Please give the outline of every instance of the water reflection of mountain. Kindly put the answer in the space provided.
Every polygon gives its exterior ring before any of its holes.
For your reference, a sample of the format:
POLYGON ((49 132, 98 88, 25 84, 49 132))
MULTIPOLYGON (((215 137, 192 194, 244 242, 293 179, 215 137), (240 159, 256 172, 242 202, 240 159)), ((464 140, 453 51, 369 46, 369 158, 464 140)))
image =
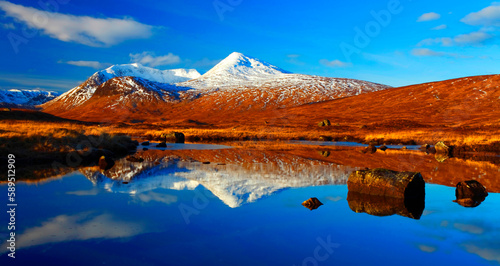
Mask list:
POLYGON ((235 150, 203 151, 173 151, 169 152, 151 151, 142 152, 136 155, 146 159, 141 163, 134 163, 122 159, 111 169, 102 173, 95 168, 87 168, 80 171, 95 184, 111 192, 139 193, 159 188, 163 188, 180 190, 185 189, 193 190, 200 185, 209 190, 226 204, 231 207, 237 207, 245 203, 252 202, 272 194, 280 190, 293 187, 302 187, 335 184, 345 184, 349 175, 355 168, 278 152, 254 150, 255 151, 235 150))

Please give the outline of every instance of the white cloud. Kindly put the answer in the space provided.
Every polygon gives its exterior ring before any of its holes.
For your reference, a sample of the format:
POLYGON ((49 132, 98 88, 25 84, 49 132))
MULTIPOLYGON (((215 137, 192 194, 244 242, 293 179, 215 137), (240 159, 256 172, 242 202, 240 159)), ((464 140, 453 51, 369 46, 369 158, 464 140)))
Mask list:
POLYGON ((436 44, 449 47, 450 46, 459 46, 476 45, 474 46, 482 45, 483 42, 493 37, 493 36, 483 31, 472 32, 467 34, 463 34, 456 36, 452 38, 447 37, 441 38, 431 38, 423 40, 417 44, 418 47, 436 45, 436 44))
POLYGON ((343 62, 339 60, 334 60, 330 61, 326 59, 321 59, 320 61, 320 65, 321 64, 328 67, 347 67, 353 65, 350 63, 343 62))
POLYGON ((466 56, 454 53, 440 52, 425 48, 416 48, 411 51, 411 54, 415 56, 422 57, 444 57, 463 58, 471 58, 470 56, 466 56))
POLYGON ((419 48, 417 49, 413 49, 411 53, 415 56, 430 56, 435 57, 444 56, 447 54, 443 52, 438 52, 425 48, 419 48))
POLYGON ((171 53, 161 56, 156 56, 154 53, 150 52, 144 52, 140 53, 134 54, 129 54, 131 61, 135 63, 139 63, 143 65, 152 67, 159 66, 167 65, 176 64, 181 62, 180 57, 171 53))
POLYGON ((442 24, 442 25, 437 26, 431 29, 434 30, 442 30, 447 29, 447 25, 446 24, 442 24))
POLYGON ((88 67, 96 69, 101 69, 106 68, 112 65, 112 64, 107 63, 103 63, 96 61, 68 61, 63 63, 71 65, 83 67, 88 67))
POLYGON ((440 14, 433 12, 429 12, 431 13, 426 13, 420 16, 417 21, 418 22, 430 21, 439 19, 441 16, 440 14))
POLYGON ((481 31, 476 31, 478 32, 471 32, 473 33, 459 35, 454 38, 454 42, 458 45, 479 45, 483 43, 485 41, 493 37, 492 35, 486 33, 481 31))
POLYGON ((470 25, 481 26, 493 26, 500 27, 500 2, 494 2, 493 4, 477 12, 470 13, 460 21, 470 25))
POLYGON ((32 28, 40 30, 44 34, 56 39, 66 42, 74 42, 90 46, 99 47, 103 47, 115 45, 129 39, 139 39, 151 37, 152 33, 153 27, 135 21, 131 18, 125 18, 121 19, 113 18, 95 18, 87 16, 78 16, 49 12, 11 3, 6 1, 0 1, 0 9, 6 12, 7 16, 12 17, 32 28))

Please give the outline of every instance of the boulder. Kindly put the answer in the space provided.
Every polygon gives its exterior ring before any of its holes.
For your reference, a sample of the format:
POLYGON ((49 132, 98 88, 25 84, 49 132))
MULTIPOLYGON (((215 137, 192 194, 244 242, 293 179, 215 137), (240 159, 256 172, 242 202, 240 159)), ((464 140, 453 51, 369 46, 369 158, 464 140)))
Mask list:
POLYGON ((332 141, 333 139, 332 137, 326 136, 319 136, 319 141, 332 141))
POLYGON ((327 119, 324 120, 318 123, 318 126, 322 127, 327 126, 331 126, 331 122, 327 119))
POLYGON ((150 144, 150 142, 149 141, 145 141, 140 144, 143 146, 149 146, 150 144))
POLYGON ((98 163, 100 169, 105 171, 111 169, 115 164, 114 160, 109 157, 107 157, 103 155, 103 156, 100 157, 98 163))
POLYGON ((162 142, 158 144, 157 143, 156 147, 161 148, 166 148, 167 147, 166 142, 162 142))
POLYGON ((319 154, 324 157, 326 158, 330 156, 331 155, 330 151, 319 151, 319 154))
POLYGON ((383 145, 378 148, 378 149, 382 151, 385 151, 389 148, 387 146, 383 145))
POLYGON ((183 133, 179 132, 173 132, 169 133, 163 134, 159 137, 166 142, 181 143, 185 143, 185 136, 183 133))
POLYGON ((483 202, 488 195, 486 189, 480 182, 473 180, 464 181, 460 182, 456 185, 456 192, 455 190, 456 200, 454 201, 465 207, 475 207, 479 205, 483 202))
POLYGON ((313 197, 303 202, 302 205, 312 211, 313 210, 318 208, 322 205, 324 205, 315 197, 313 197))
POLYGON ((364 153, 368 153, 372 154, 376 152, 377 150, 376 146, 373 144, 371 144, 360 152, 364 153))
POLYGON ((451 154, 452 148, 451 146, 447 146, 444 142, 441 141, 437 143, 436 144, 434 147, 436 151, 436 154, 445 155, 450 156, 451 154))
POLYGON ((375 169, 363 170, 356 171, 350 174, 347 184, 348 184, 348 190, 351 191, 366 194, 392 197, 409 198, 422 197, 425 193, 425 182, 419 172, 400 172, 379 168, 375 169))
POLYGON ((351 210, 357 213, 366 213, 375 216, 390 216, 395 214, 414 219, 420 219, 421 216, 425 208, 425 197, 423 196, 416 198, 410 199, 393 197, 389 197, 365 194, 349 191, 347 198, 348 204, 351 210))

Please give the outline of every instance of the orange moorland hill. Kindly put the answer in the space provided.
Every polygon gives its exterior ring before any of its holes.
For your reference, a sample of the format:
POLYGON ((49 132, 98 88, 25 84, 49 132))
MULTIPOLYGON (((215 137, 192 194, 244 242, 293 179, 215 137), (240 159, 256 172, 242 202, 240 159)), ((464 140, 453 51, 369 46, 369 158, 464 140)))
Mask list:
MULTIPOLYGON (((106 122, 125 122, 138 121, 152 123, 162 123, 174 125, 187 121, 195 121, 200 124, 209 125, 219 128, 238 126, 273 127, 284 127, 302 129, 317 127, 317 123, 327 118, 334 124, 350 126, 371 126, 379 128, 388 128, 404 126, 408 128, 447 127, 500 127, 500 75, 488 75, 462 78, 382 90, 344 98, 296 106, 289 107, 272 105, 274 98, 270 98, 266 108, 263 104, 262 92, 274 95, 272 91, 266 92, 265 88, 242 90, 240 97, 231 93, 213 93, 198 97, 178 97, 168 102, 151 99, 146 101, 120 102, 115 109, 106 108, 110 102, 116 102, 123 96, 118 93, 108 94, 99 92, 83 105, 67 110, 47 108, 44 111, 61 117, 85 121, 106 122)), ((101 90, 113 90, 108 86, 121 86, 109 84, 101 90)), ((285 103, 295 99, 287 99, 285 103)))

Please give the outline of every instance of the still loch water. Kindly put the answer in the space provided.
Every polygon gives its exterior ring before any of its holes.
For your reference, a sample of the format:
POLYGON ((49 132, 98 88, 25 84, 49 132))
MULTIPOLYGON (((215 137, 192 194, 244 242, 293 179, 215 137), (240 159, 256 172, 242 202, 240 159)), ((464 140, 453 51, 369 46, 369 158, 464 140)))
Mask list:
MULTIPOLYGON (((65 175, 32 182, 19 182, 17 186, 16 260, 8 259, 5 243, 1 248, 1 265, 424 265, 500 265, 500 219, 497 177, 499 166, 494 162, 450 158, 442 163, 419 151, 393 151, 362 154, 354 147, 337 147, 326 152, 302 146, 291 150, 242 149, 188 150, 150 150, 137 153, 146 161, 138 163, 121 160, 110 170, 102 173, 95 168, 83 168, 65 175), (413 167, 420 168, 426 182, 425 208, 418 219, 411 218, 391 203, 348 197, 347 178, 352 171, 366 167, 372 168, 376 166, 408 171, 413 167), (451 186, 456 179, 478 179, 491 191, 485 201, 475 208, 467 208, 455 203, 455 188, 451 186), (311 197, 317 197, 324 205, 311 211, 300 204, 311 197), (361 204, 369 214, 355 211, 361 204)), ((6 226, 0 226, 0 239, 4 244, 8 233, 6 226)), ((8 216, 3 212, 1 221, 8 221, 8 216)), ((7 186, 2 184, 0 190, 6 192, 7 186)))

